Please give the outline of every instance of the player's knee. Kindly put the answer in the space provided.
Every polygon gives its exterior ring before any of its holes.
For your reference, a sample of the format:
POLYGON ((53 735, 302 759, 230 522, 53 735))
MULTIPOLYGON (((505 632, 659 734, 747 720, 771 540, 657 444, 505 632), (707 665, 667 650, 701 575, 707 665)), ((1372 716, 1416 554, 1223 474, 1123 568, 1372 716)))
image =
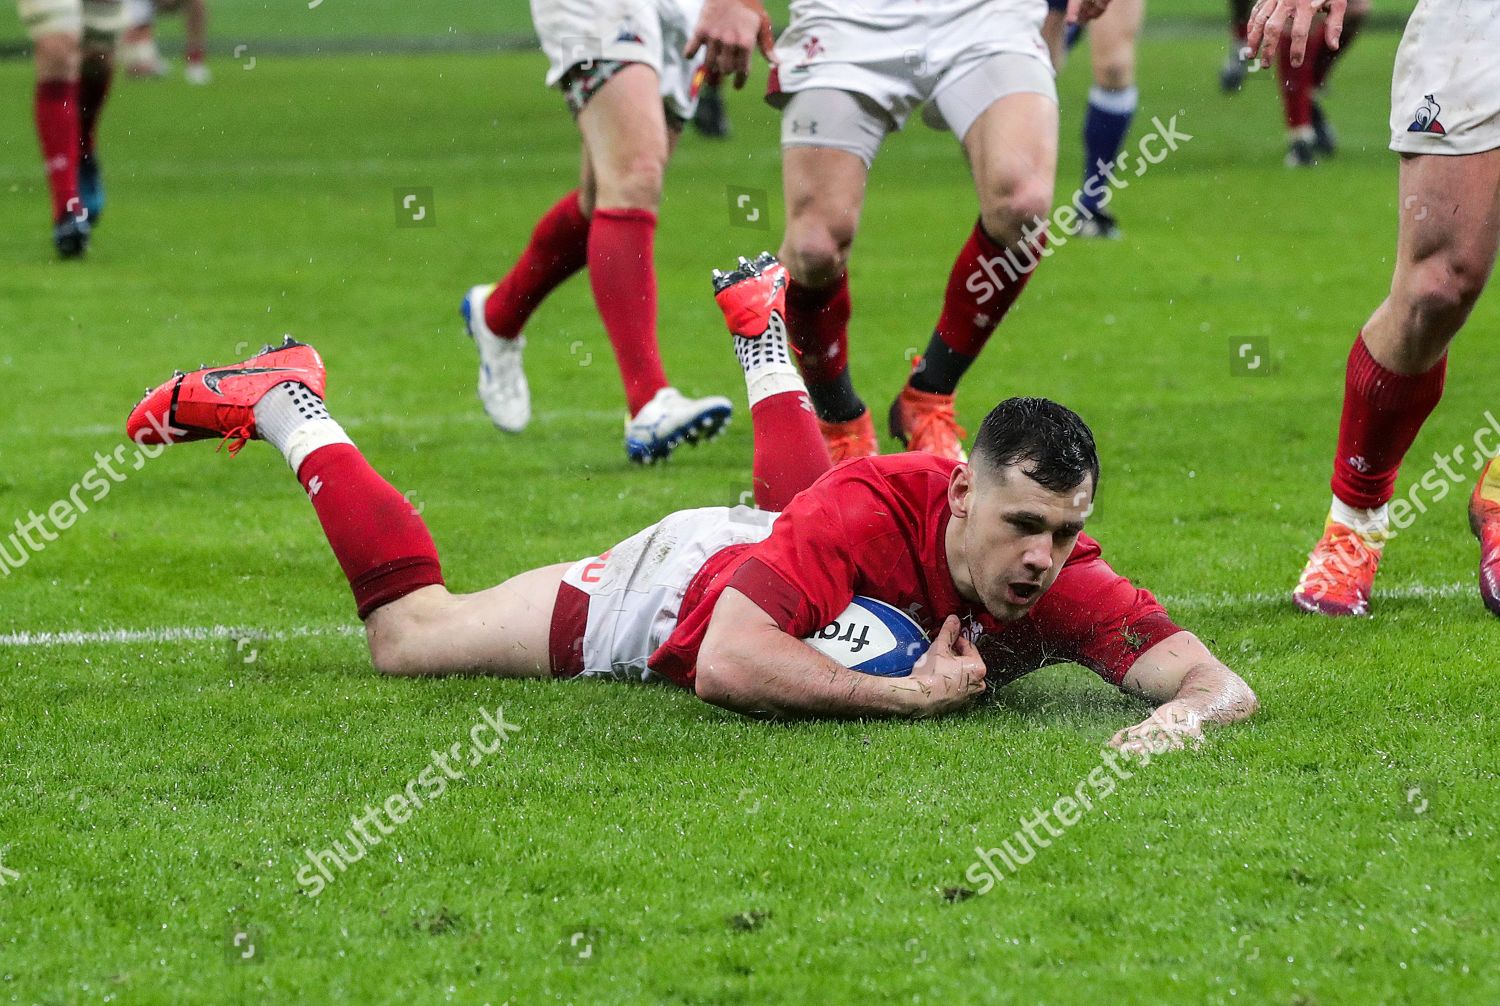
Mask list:
POLYGON ((836 280, 845 269, 849 249, 853 239, 852 232, 842 233, 835 229, 820 225, 789 228, 780 256, 793 278, 800 283, 814 287, 822 287, 836 280))
POLYGON ((371 612, 364 624, 373 667, 381 674, 395 676, 409 676, 428 672, 431 647, 431 599, 414 595, 408 595, 371 612))
POLYGON ((1460 325, 1482 293, 1488 273, 1488 264, 1473 256, 1454 253, 1432 256, 1407 271, 1405 278, 1406 295, 1411 306, 1416 334, 1448 335, 1460 325))
POLYGON ((1004 244, 1014 244, 1021 240, 1024 231, 1034 230, 1044 223, 1051 208, 1053 192, 1050 178, 1024 181, 996 191, 981 202, 981 218, 985 231, 994 239, 1004 244))
POLYGON ((598 187, 600 202, 610 206, 655 211, 658 207, 661 196, 665 171, 664 159, 653 154, 644 153, 629 158, 616 167, 609 179, 600 178, 598 187))
POLYGON ((1122 90, 1133 86, 1135 82, 1135 61, 1126 54, 1119 57, 1113 57, 1100 62, 1095 71, 1095 83, 1100 87, 1110 90, 1122 90))
POLYGON ((60 80, 75 80, 79 74, 81 59, 80 40, 77 36, 66 33, 50 33, 37 38, 34 43, 34 58, 38 79, 43 81, 60 80))

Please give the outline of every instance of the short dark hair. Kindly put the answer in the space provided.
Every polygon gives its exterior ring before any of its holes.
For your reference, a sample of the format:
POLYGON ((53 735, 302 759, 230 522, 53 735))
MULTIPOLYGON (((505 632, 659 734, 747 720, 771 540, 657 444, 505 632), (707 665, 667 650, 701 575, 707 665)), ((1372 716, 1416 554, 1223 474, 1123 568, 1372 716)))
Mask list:
POLYGON ((994 470, 1020 464, 1022 472, 1052 492, 1064 492, 1080 486, 1087 475, 1092 477, 1091 490, 1097 491, 1100 468, 1094 437, 1086 423, 1073 411, 1047 398, 1019 397, 1001 401, 985 418, 974 440, 972 453, 973 461, 994 470))

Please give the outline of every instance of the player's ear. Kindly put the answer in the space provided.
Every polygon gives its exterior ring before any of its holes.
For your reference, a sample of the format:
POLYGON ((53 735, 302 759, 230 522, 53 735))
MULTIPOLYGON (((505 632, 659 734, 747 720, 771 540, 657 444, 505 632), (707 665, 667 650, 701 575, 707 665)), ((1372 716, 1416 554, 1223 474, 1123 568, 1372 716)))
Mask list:
POLYGON ((952 472, 948 489, 948 500, 952 514, 956 517, 967 517, 972 507, 972 499, 975 489, 973 472, 968 464, 960 464, 952 472))

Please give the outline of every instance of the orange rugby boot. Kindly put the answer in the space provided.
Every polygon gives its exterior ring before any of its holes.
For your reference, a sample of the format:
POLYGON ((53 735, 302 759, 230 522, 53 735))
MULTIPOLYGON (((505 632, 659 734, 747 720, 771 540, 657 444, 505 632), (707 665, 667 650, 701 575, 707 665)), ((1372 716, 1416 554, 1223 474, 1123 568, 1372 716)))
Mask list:
POLYGON ((1330 519, 1325 526, 1323 535, 1311 553, 1293 594, 1293 601, 1304 611, 1336 617, 1369 615, 1369 601, 1383 546, 1383 540, 1364 535, 1352 528, 1330 519))
POLYGON ((854 419, 841 422, 826 422, 819 419, 818 424, 828 449, 832 462, 836 464, 846 460, 877 456, 880 452, 871 414, 867 410, 854 419))
MULTIPOLYGON (((920 391, 914 388, 908 383, 892 404, 889 414, 889 432, 911 451, 920 451, 962 462, 968 459, 962 443, 967 433, 957 422, 954 405, 954 396, 920 391)), ((922 362, 919 356, 914 362, 914 369, 922 362)))

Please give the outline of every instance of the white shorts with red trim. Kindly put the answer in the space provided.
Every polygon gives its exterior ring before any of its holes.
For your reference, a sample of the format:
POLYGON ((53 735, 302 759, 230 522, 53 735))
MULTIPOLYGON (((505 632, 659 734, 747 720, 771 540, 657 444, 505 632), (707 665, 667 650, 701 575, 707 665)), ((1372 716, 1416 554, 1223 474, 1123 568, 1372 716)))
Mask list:
POLYGON ((534 25, 550 64, 545 84, 555 86, 576 68, 592 69, 595 62, 641 63, 652 67, 658 75, 663 103, 670 113, 685 120, 693 116, 704 52, 700 51, 691 61, 682 55, 698 17, 703 0, 530 0, 534 25))
POLYGON ((1392 86, 1391 149, 1404 153, 1451 155, 1470 154, 1500 148, 1500 11, 1493 0, 1420 0, 1406 27, 1397 54, 1392 86))
POLYGON ((778 513, 741 506, 704 508, 675 512, 596 557, 580 560, 567 571, 560 586, 552 623, 551 668, 555 677, 596 676, 643 680, 654 678, 646 662, 675 629, 685 592, 709 557, 730 546, 759 542, 768 536, 778 513))

